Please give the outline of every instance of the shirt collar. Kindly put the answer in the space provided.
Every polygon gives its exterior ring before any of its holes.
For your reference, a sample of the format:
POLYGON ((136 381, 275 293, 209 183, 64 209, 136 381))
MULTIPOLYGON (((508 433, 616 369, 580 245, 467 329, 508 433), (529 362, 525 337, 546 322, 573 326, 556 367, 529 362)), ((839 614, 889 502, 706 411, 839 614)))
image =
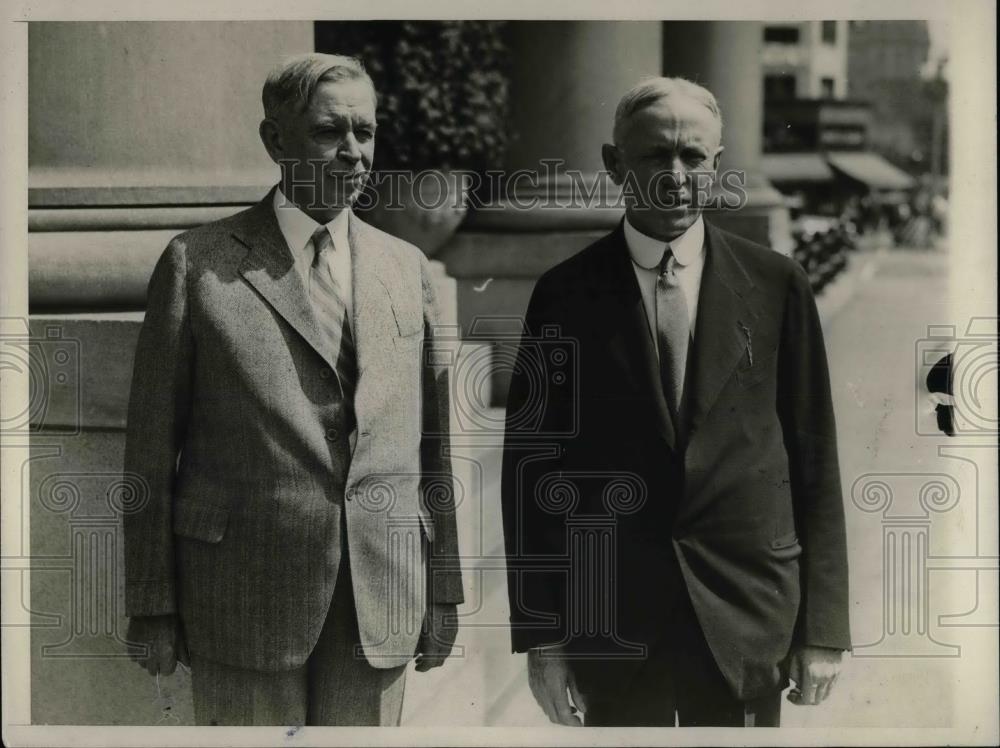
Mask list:
MULTIPOLYGON (((626 215, 624 222, 624 231, 626 243, 632 260, 643 268, 656 269, 662 259, 667 242, 651 237, 641 232, 632 225, 626 215)), ((695 261, 703 251, 705 232, 703 219, 700 214, 695 222, 681 235, 669 243, 677 262, 683 267, 695 261)))
MULTIPOLYGON (((313 234, 320 224, 287 199, 279 186, 274 193, 273 206, 279 228, 286 242, 294 255, 307 255, 311 263, 313 251, 310 241, 313 234)), ((335 247, 348 247, 348 228, 351 211, 348 207, 325 225, 333 240, 335 247)))

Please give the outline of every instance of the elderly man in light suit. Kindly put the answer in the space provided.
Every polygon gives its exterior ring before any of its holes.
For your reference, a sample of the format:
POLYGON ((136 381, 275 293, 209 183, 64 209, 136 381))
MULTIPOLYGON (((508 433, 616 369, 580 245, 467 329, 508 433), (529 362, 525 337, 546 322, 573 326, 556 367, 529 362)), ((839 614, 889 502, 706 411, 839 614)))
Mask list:
POLYGON ((438 313, 427 261, 418 249, 361 222, 350 210, 371 168, 375 144, 376 96, 372 82, 356 59, 311 53, 279 66, 264 83, 261 137, 269 156, 281 167, 281 181, 260 203, 235 216, 186 232, 169 243, 150 280, 147 312, 138 343, 129 409, 125 470, 138 480, 139 506, 125 517, 126 604, 130 640, 147 645, 139 662, 152 673, 169 673, 190 655, 196 721, 200 724, 394 725, 399 723, 406 665, 416 656, 418 671, 439 666, 450 652, 456 633, 455 608, 463 599, 447 443, 449 406, 446 374, 427 355, 438 313))

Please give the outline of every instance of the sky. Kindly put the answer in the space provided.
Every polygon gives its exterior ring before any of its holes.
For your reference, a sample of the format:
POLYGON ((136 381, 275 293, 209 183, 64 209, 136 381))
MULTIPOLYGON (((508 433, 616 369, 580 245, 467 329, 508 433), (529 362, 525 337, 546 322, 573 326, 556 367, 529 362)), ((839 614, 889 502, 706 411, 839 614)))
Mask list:
MULTIPOLYGON (((928 28, 931 44, 929 55, 927 70, 932 73, 936 68, 937 61, 943 57, 947 57, 949 46, 949 29, 947 19, 928 20, 928 28)), ((945 68, 945 77, 947 77, 947 68, 945 68)))

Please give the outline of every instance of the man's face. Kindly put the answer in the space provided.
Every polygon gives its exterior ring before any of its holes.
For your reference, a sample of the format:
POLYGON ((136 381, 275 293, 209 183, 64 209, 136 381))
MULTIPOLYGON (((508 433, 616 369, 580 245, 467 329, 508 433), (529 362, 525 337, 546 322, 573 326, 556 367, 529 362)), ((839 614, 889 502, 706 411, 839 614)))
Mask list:
POLYGON ((294 192, 289 197, 304 210, 322 214, 328 210, 349 207, 362 191, 372 165, 375 143, 376 115, 373 91, 367 80, 345 79, 337 81, 322 82, 317 86, 307 107, 301 112, 286 112, 269 128, 267 119, 262 126, 262 137, 273 160, 282 165, 283 185, 294 192))
POLYGON ((638 111, 622 124, 616 144, 604 146, 604 161, 616 182, 637 198, 628 208, 629 220, 642 232, 668 241, 680 235, 697 220, 708 194, 708 187, 715 177, 722 149, 720 123, 704 105, 682 94, 674 94, 638 111))

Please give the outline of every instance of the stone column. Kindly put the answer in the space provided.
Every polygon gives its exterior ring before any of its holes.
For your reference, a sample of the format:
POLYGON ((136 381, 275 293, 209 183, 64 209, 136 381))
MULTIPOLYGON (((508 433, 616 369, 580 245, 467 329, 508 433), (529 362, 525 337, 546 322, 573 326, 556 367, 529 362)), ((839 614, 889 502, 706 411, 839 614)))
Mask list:
POLYGON ((313 34, 311 22, 40 22, 29 26, 29 217, 30 297, 32 310, 143 308, 149 272, 171 236, 183 229, 237 212, 242 206, 259 200, 279 176, 258 138, 257 127, 262 115, 261 88, 268 71, 283 57, 313 50, 313 34))
POLYGON ((612 22, 599 21, 549 22, 513 22, 508 29, 511 52, 511 126, 513 131, 507 159, 508 169, 535 168, 542 159, 562 158, 569 168, 594 171, 602 170, 601 145, 611 140, 614 112, 620 97, 642 77, 659 74, 661 63, 660 24, 634 21, 612 22))
POLYGON ((262 116, 260 92, 266 74, 283 56, 313 51, 313 30, 310 22, 135 22, 82 23, 41 22, 29 26, 29 164, 32 187, 216 186, 271 178, 277 173, 259 140, 256 127, 262 116))
MULTIPOLYGON (((538 180, 520 179, 507 185, 521 206, 538 197, 547 207, 526 209, 508 202, 503 210, 473 211, 459 232, 439 256, 458 283, 459 319, 465 336, 506 348, 497 354, 491 403, 499 406, 505 399, 509 376, 509 362, 520 333, 520 322, 538 275, 614 228, 623 211, 609 206, 568 207, 571 184, 565 170, 577 170, 587 188, 602 170, 601 145, 611 141, 614 111, 621 96, 642 77, 660 74, 662 49, 659 23, 588 21, 525 21, 508 23, 505 32, 510 52, 510 139, 504 167, 508 176, 519 170, 540 174, 538 180), (542 161, 554 159, 562 163, 547 176, 542 161)), ((609 180, 611 200, 616 194, 609 180)))
POLYGON ((724 120, 723 140, 724 150, 720 170, 740 170, 746 173, 746 205, 738 211, 713 211, 709 218, 749 238, 784 252, 791 250, 787 211, 780 195, 760 173, 763 136, 763 77, 761 61, 762 23, 754 21, 668 21, 663 24, 663 75, 687 77, 711 90, 718 100, 724 120))
POLYGON ((72 719, 85 723, 162 724, 191 723, 190 678, 184 671, 162 681, 159 692, 147 674, 123 661, 126 623, 121 602, 118 484, 121 478, 124 426, 133 355, 150 272, 170 237, 193 225, 236 212, 262 197, 279 174, 258 140, 257 125, 262 116, 260 90, 267 72, 282 56, 313 50, 312 22, 155 22, 73 23, 33 22, 28 28, 29 186, 29 291, 32 319, 14 351, 25 356, 11 364, 30 370, 32 387, 30 496, 31 612, 38 625, 32 629, 31 672, 33 689, 47 697, 31 701, 33 723, 66 722, 64 697, 80 682, 88 685, 74 693, 72 719))
POLYGON ((508 191, 513 191, 520 206, 537 195, 546 198, 546 209, 515 209, 491 216, 481 215, 477 225, 503 228, 553 230, 611 228, 620 219, 621 209, 591 205, 569 208, 569 196, 573 183, 566 171, 580 172, 577 184, 586 189, 603 169, 601 145, 611 141, 614 112, 620 97, 643 76, 658 75, 661 63, 660 24, 628 21, 512 22, 506 30, 511 56, 510 87, 510 138, 505 166, 510 180, 508 191), (513 178, 520 169, 539 174, 537 179, 513 178))

